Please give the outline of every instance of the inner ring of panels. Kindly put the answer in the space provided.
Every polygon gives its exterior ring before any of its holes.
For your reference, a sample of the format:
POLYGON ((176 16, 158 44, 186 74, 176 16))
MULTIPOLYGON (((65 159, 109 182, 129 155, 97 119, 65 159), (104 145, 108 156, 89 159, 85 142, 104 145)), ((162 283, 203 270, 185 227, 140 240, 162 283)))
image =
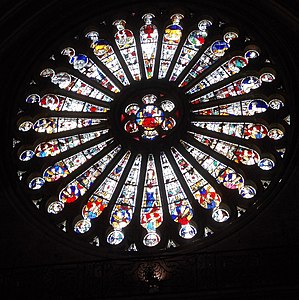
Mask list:
POLYGON ((130 23, 125 19, 117 19, 110 23, 101 22, 96 29, 77 36, 51 56, 37 78, 31 82, 30 91, 20 105, 15 143, 20 178, 37 208, 69 236, 88 242, 96 247, 109 247, 125 251, 165 250, 211 239, 230 225, 236 223, 256 202, 262 201, 278 171, 286 151, 286 134, 290 121, 283 87, 267 53, 247 34, 213 17, 193 17, 178 13, 166 16, 146 14, 129 16, 130 23))

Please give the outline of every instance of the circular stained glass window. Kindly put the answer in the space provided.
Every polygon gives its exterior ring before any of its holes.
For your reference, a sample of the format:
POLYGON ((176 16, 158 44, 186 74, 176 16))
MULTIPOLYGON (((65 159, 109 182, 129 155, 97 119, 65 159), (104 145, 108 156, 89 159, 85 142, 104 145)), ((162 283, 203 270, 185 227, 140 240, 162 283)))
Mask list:
POLYGON ((175 126, 176 122, 172 115, 167 116, 169 112, 173 111, 175 106, 174 103, 169 100, 166 100, 161 103, 161 107, 157 106, 155 102, 157 97, 152 94, 148 94, 150 95, 145 95, 142 99, 142 103, 140 108, 138 104, 131 104, 125 108, 125 113, 121 115, 121 122, 125 122, 124 128, 126 132, 130 134, 138 132, 138 133, 134 138, 139 141, 142 138, 148 140, 153 140, 158 137, 163 138, 167 136, 167 131, 171 131, 175 126))
POLYGON ((166 251, 170 248, 183 248, 189 245, 202 245, 236 225, 243 216, 255 211, 255 204, 263 202, 272 186, 279 182, 281 168, 286 150, 288 128, 290 121, 287 102, 279 77, 266 51, 244 32, 230 26, 213 16, 203 18, 177 13, 173 15, 146 13, 142 15, 134 14, 128 18, 95 24, 98 30, 86 30, 60 49, 52 49, 53 53, 26 95, 20 104, 15 141, 15 149, 19 168, 18 175, 32 201, 47 218, 72 239, 80 240, 92 247, 139 252, 166 251))

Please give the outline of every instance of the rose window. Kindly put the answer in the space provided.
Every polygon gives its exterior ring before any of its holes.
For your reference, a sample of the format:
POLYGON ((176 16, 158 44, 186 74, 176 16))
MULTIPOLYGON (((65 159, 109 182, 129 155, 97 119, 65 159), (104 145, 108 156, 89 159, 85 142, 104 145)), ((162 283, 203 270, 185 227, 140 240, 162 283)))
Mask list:
POLYGON ((172 14, 135 13, 125 18, 99 24, 94 22, 73 39, 68 37, 69 44, 54 49, 50 59, 42 62, 43 66, 30 87, 24 88, 26 95, 20 103, 15 140, 15 155, 18 162, 18 175, 26 193, 45 219, 67 237, 101 249, 113 249, 117 251, 156 252, 173 251, 172 248, 182 249, 192 245, 200 246, 240 224, 244 216, 254 215, 258 206, 268 197, 272 187, 279 182, 286 152, 290 117, 287 98, 275 65, 266 49, 256 41, 250 29, 235 28, 213 16, 204 17, 178 13, 172 14))

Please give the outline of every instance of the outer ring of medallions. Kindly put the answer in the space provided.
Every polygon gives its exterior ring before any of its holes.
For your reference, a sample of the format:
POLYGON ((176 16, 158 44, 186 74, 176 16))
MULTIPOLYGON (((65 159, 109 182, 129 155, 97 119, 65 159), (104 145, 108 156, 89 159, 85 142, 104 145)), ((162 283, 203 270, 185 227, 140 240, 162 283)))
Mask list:
POLYGON ((109 116, 111 130, 115 141, 119 143, 128 149, 142 153, 149 153, 155 151, 162 151, 169 148, 178 142, 186 131, 188 126, 190 123, 190 109, 189 102, 186 96, 175 83, 162 79, 152 79, 146 80, 136 81, 125 87, 114 97, 114 101, 111 102, 109 116), (146 140, 141 138, 138 141, 133 138, 132 134, 126 132, 124 128, 124 123, 121 122, 121 114, 123 114, 127 105, 138 102, 140 104, 143 96, 148 94, 153 94, 157 96, 157 103, 165 99, 170 99, 175 105, 175 110, 179 110, 179 117, 175 117, 176 123, 175 127, 170 132, 166 132, 166 136, 164 138, 158 137, 154 140, 146 140))

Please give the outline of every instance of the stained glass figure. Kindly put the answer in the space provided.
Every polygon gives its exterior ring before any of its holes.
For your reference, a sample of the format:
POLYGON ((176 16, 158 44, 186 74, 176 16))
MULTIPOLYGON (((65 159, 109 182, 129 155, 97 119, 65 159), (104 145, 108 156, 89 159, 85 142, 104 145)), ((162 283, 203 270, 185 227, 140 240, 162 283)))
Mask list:
POLYGON ((209 147, 218 153, 224 156, 233 161, 238 163, 240 162, 246 165, 253 165, 258 163, 260 159, 260 156, 256 150, 249 148, 245 146, 239 145, 233 143, 210 137, 198 133, 190 132, 193 135, 194 139, 198 141, 204 145, 209 147))
POLYGON ((65 91, 70 91, 77 94, 87 96, 106 102, 111 102, 112 98, 104 93, 93 87, 76 77, 66 72, 60 72, 56 74, 54 70, 47 68, 49 69, 45 69, 39 74, 43 77, 50 77, 52 83, 58 85, 60 89, 67 90, 65 91))
POLYGON ((153 14, 149 13, 142 16, 143 19, 145 23, 140 29, 140 42, 142 51, 144 67, 145 69, 146 78, 148 79, 153 78, 156 55, 158 39, 158 32, 157 28, 153 23, 152 25, 152 20, 155 16, 153 14))
POLYGON ((252 57, 256 57, 258 56, 245 55, 249 52, 247 51, 243 58, 243 56, 235 56, 221 65, 214 71, 208 75, 202 80, 193 87, 187 92, 192 94, 196 92, 200 91, 223 80, 236 74, 240 72, 240 70, 248 65, 248 59, 252 57))
POLYGON ((93 104, 83 101, 78 100, 65 96, 54 94, 46 94, 41 97, 36 94, 32 94, 34 95, 30 95, 26 98, 26 102, 31 103, 38 103, 42 107, 54 111, 65 111, 88 112, 96 112, 100 113, 101 112, 105 113, 109 111, 109 108, 93 104))
MULTIPOLYGON (((212 101, 225 98, 234 97, 249 93, 252 90, 256 89, 260 87, 262 83, 257 76, 247 76, 243 78, 242 78, 214 91, 199 97, 192 100, 191 101, 192 104, 194 104, 212 101)), ((191 94, 192 94, 191 90, 187 92, 191 94)))
POLYGON ((89 46, 93 49, 94 53, 97 57, 110 71, 122 84, 126 86, 129 85, 129 81, 123 69, 122 68, 118 58, 114 51, 113 47, 112 47, 108 41, 99 37, 99 33, 95 31, 92 31, 88 33, 87 32, 86 37, 92 40, 91 46, 89 46))
POLYGON ((182 35, 183 28, 180 24, 180 20, 184 17, 182 14, 175 14, 171 16, 172 24, 167 26, 164 33, 162 43, 161 55, 160 60, 159 71, 158 78, 160 79, 165 77, 178 46, 179 43, 181 39, 182 35))
POLYGON ((264 100, 260 99, 256 99, 252 100, 243 100, 239 102, 229 103, 231 104, 225 104, 217 106, 213 106, 209 108, 201 109, 196 109, 192 111, 194 113, 198 115, 229 116, 251 116, 265 112, 268 108, 269 107, 268 103, 264 100))
POLYGON ((43 173, 43 178, 49 182, 53 182, 58 180, 63 177, 65 177, 74 171, 82 165, 87 161, 99 153, 113 141, 111 138, 107 140, 102 142, 85 150, 79 152, 66 158, 56 162, 52 165, 47 167, 43 173))
POLYGON ((119 243, 123 240, 125 236, 121 232, 124 228, 128 226, 132 220, 135 211, 137 191, 139 180, 142 156, 138 155, 135 160, 129 174, 128 175, 120 193, 112 210, 110 219, 110 223, 114 229, 114 233, 110 233, 107 238, 108 243, 113 244, 119 243), (113 240, 110 239, 113 237, 113 240), (114 237, 117 236, 117 238, 114 237))
MULTIPOLYGON (((96 190, 89 198, 87 202, 84 206, 82 210, 82 215, 83 219, 79 220, 74 226, 74 230, 79 233, 84 233, 88 231, 92 225, 90 220, 98 218, 103 211, 108 205, 112 197, 116 187, 121 177, 129 159, 131 154, 129 150, 120 160, 118 164, 114 168, 107 176, 104 180, 96 190), (81 227, 82 222, 89 225, 83 229, 81 227)), ((119 147, 113 151, 109 153, 104 157, 100 160, 96 167, 97 168, 96 173, 93 174, 93 182, 87 183, 87 176, 84 177, 83 185, 93 184, 96 179, 104 170, 119 150, 119 147)), ((115 244, 117 239, 115 234, 115 244)), ((109 237, 112 238, 112 236, 109 237)))
POLYGON ((76 135, 65 137, 54 139, 44 142, 41 143, 36 146, 34 151, 33 153, 38 157, 42 158, 50 156, 55 156, 70 149, 71 149, 97 138, 105 134, 110 130, 106 129, 104 130, 103 130, 76 135))
POLYGON ((244 183, 244 179, 241 174, 240 174, 235 170, 222 163, 216 159, 212 157, 188 143, 184 141, 180 141, 185 148, 199 163, 211 176, 215 178, 218 183, 223 183, 224 186, 229 189, 239 189, 243 187, 244 183))
POLYGON ((192 80, 196 78, 207 69, 222 57, 225 53, 230 47, 230 42, 238 37, 238 34, 234 32, 228 32, 223 36, 223 40, 217 40, 213 42, 211 46, 206 49, 197 61, 192 67, 191 69, 179 85, 179 87, 181 87, 185 86, 191 82, 192 80))
POLYGON ((193 210, 191 205, 169 162, 164 152, 161 152, 160 157, 165 186, 169 212, 173 221, 181 224, 181 228, 179 232, 183 238, 192 238, 192 232, 195 236, 196 230, 194 226, 189 224, 193 216, 193 210), (187 235, 187 228, 189 229, 187 235))
POLYGON ((160 236, 156 231, 158 227, 162 224, 163 220, 163 214, 162 205, 158 180, 154 158, 151 153, 148 157, 146 172, 146 176, 144 185, 142 202, 141 206, 140 215, 140 220, 141 226, 145 228, 147 232, 143 240, 143 242, 146 246, 151 247, 156 246, 160 241, 160 236))
POLYGON ((104 73, 92 60, 85 55, 83 54, 77 54, 76 56, 75 50, 72 48, 68 47, 68 48, 63 49, 61 53, 69 57, 69 63, 73 65, 74 69, 75 69, 79 71, 83 74, 90 78, 109 90, 115 93, 119 92, 120 91, 115 85, 104 73))
POLYGON ((173 155, 179 168, 182 173, 187 184, 194 197, 204 209, 211 209, 219 206, 221 199, 220 195, 216 191, 213 186, 209 184, 207 180, 203 178, 197 170, 183 157, 181 153, 176 150, 175 148, 171 148, 172 155, 173 155))
POLYGON ((69 183, 60 191, 59 196, 59 200, 65 203, 70 203, 76 201, 80 196, 84 195, 87 190, 88 190, 97 178, 103 171, 111 161, 118 151, 121 151, 119 146, 105 156, 82 173, 75 179, 69 183))
POLYGON ((104 123, 107 119, 102 119, 80 118, 76 118, 54 117, 46 117, 48 118, 43 118, 39 119, 34 123, 32 127, 36 132, 41 133, 45 133, 49 134, 66 131, 72 130, 76 128, 80 128, 92 126, 97 125, 104 123))
POLYGON ((175 81, 181 73, 190 62, 197 53, 204 43, 208 35, 208 29, 212 24, 213 23, 209 20, 201 20, 198 24, 198 30, 195 30, 190 33, 187 38, 184 44, 170 77, 170 81, 175 81))
POLYGON ((227 135, 244 139, 261 139, 267 136, 268 130, 266 126, 262 124, 247 123, 227 122, 201 122, 193 121, 192 124, 197 127, 220 133, 227 135))
POLYGON ((128 29, 125 29, 126 20, 117 20, 112 23, 116 26, 116 27, 118 31, 115 35, 115 41, 118 47, 123 58, 126 63, 133 78, 137 81, 141 79, 141 77, 139 65, 135 38, 132 31, 128 29))

